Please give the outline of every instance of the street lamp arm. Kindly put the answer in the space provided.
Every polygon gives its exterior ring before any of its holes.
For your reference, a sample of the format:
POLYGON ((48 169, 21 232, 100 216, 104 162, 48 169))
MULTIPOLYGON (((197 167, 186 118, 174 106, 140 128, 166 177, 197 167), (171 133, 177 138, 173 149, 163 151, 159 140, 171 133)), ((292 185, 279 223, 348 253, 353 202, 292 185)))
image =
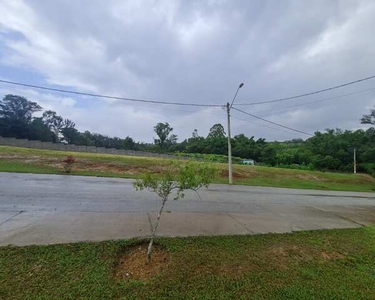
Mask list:
POLYGON ((239 89, 243 87, 244 83, 241 83, 238 87, 235 94, 230 106, 230 110, 231 109, 236 98, 238 93, 239 89))

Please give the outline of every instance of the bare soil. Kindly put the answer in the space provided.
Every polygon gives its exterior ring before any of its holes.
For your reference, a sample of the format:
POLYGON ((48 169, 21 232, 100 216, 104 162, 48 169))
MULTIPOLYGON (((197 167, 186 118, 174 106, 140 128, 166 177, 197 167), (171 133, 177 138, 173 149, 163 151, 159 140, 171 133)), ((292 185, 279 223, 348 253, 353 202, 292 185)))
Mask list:
POLYGON ((305 174, 300 174, 302 175, 295 175, 295 177, 296 177, 303 180, 319 181, 321 182, 328 181, 330 181, 323 178, 321 178, 317 176, 305 174))
POLYGON ((133 280, 148 281, 153 277, 159 274, 167 267, 169 260, 169 255, 167 251, 158 245, 154 245, 151 258, 151 262, 146 265, 147 249, 148 244, 140 244, 127 249, 126 252, 120 254, 119 256, 118 263, 115 269, 115 278, 122 280, 133 280))
MULTIPOLYGON (((161 166, 153 166, 141 167, 119 162, 100 162, 92 161, 84 159, 76 159, 75 163, 71 166, 73 171, 87 171, 103 173, 123 174, 127 174, 131 175, 143 173, 147 171, 154 173, 163 173, 165 169, 161 166)), ((0 158, 18 161, 23 162, 29 164, 37 164, 44 165, 58 169, 64 172, 64 165, 63 158, 59 158, 36 156, 27 156, 11 155, 7 155, 1 154, 0 158)))
POLYGON ((267 251, 265 257, 269 257, 269 260, 280 269, 284 270, 287 269, 291 259, 296 262, 298 261, 305 262, 322 259, 325 260, 335 260, 342 259, 345 257, 343 254, 334 251, 330 252, 326 251, 322 251, 317 248, 311 247, 306 247, 292 246, 284 247, 279 246, 271 248, 267 251))
MULTIPOLYGON (((237 172, 233 172, 233 177, 236 178, 245 178, 250 177, 246 174, 237 172)), ((229 171, 227 170, 222 170, 221 173, 221 177, 226 178, 228 177, 229 171)))

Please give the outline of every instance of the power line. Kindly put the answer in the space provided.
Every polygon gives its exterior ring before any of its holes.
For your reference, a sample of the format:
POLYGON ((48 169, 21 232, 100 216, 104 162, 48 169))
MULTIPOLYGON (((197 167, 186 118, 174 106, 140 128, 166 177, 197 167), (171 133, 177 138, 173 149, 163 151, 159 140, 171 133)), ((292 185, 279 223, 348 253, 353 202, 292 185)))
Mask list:
POLYGON ((244 119, 240 118, 237 117, 232 115, 231 117, 238 120, 246 122, 260 126, 276 130, 286 133, 291 134, 293 134, 289 131, 287 131, 276 127, 272 127, 264 124, 259 124, 259 123, 244 119))
MULTIPOLYGON (((209 114, 212 115, 219 116, 223 117, 224 115, 221 113, 216 113, 211 111, 207 111, 204 109, 209 109, 214 108, 212 109, 216 109, 219 107, 215 107, 197 108, 191 107, 191 109, 187 109, 184 107, 178 106, 180 107, 168 106, 159 109, 177 112, 194 114, 199 113, 209 114)), ((141 108, 153 108, 156 112, 155 105, 151 104, 140 103, 136 103, 131 106, 134 108, 140 109, 141 108)), ((122 102, 120 103, 116 103, 116 105, 122 106, 126 106, 127 104, 126 102, 122 102)))
POLYGON ((262 104, 279 102, 298 98, 312 95, 332 90, 336 89, 364 81, 375 78, 375 75, 368 77, 357 80, 339 85, 332 87, 315 91, 307 93, 289 97, 272 100, 264 101, 249 103, 238 103, 235 105, 257 105, 262 104))
POLYGON ((344 97, 357 94, 362 93, 373 90, 375 90, 375 88, 371 88, 367 89, 351 93, 340 95, 323 99, 314 101, 297 104, 279 108, 269 109, 270 110, 257 111, 257 113, 261 113, 273 111, 282 110, 290 108, 302 106, 316 103, 328 101, 330 100, 344 97))
POLYGON ((300 133, 311 136, 313 136, 314 135, 300 130, 299 130, 289 127, 279 124, 257 116, 239 109, 232 107, 235 110, 250 116, 261 120, 277 126, 284 128, 300 133))
POLYGON ((32 88, 45 90, 57 92, 73 94, 85 96, 89 96, 93 97, 111 99, 125 101, 137 102, 157 104, 170 105, 188 106, 203 107, 223 107, 223 105, 207 104, 188 103, 174 102, 159 101, 140 99, 120 97, 116 96, 112 96, 97 94, 81 92, 74 91, 62 89, 52 88, 47 87, 43 86, 34 85, 23 83, 4 80, 0 80, 1 83, 11 84, 14 85, 28 87, 32 88))

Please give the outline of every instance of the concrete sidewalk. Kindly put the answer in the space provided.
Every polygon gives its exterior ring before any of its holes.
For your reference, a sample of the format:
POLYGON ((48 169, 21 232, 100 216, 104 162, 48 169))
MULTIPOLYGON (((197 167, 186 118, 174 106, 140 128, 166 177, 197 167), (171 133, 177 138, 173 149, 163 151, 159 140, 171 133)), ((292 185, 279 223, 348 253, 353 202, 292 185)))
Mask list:
MULTIPOLYGON (((350 208, 341 206, 320 208, 296 206, 282 208, 273 206, 268 209, 275 212, 261 214, 241 213, 230 213, 220 212, 216 213, 196 212, 166 212, 162 215, 158 232, 159 236, 225 235, 279 233, 285 233, 302 230, 312 230, 342 228, 352 228, 375 224, 375 210, 369 211, 367 207, 350 208)), ((152 222, 156 219, 156 212, 147 213, 143 212, 68 212, 64 213, 54 212, 1 212, 0 217, 1 223, 0 230, 0 246, 11 244, 18 245, 63 243, 85 241, 97 241, 115 239, 125 239, 135 237, 146 237, 150 235, 152 222)))

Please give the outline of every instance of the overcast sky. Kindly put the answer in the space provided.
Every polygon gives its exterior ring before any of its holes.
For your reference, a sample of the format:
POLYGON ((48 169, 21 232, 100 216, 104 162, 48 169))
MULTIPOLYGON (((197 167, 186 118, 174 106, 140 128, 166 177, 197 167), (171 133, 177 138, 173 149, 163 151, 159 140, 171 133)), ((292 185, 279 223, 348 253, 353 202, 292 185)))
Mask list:
MULTIPOLYGON (((375 75, 375 1, 284 1, 212 0, 208 1, 94 0, 67 1, 63 0, 0 0, 0 79, 85 92, 161 101, 210 104, 224 104, 232 99, 239 83, 244 82, 244 86, 239 92, 236 103, 248 103, 275 99, 326 88, 369 76, 375 75)), ((203 108, 136 104, 128 102, 101 100, 89 97, 80 97, 0 84, 0 96, 10 93, 22 95, 59 114, 74 121, 80 131, 88 130, 106 135, 123 137, 130 136, 139 141, 150 142, 154 136, 153 127, 157 122, 169 122, 180 140, 189 137, 196 127, 200 135, 206 136, 210 127, 219 122, 226 126, 226 112, 220 108, 203 108)), ((357 94, 311 104, 296 106, 300 104, 375 88, 375 79, 325 93, 278 103, 237 107, 269 120, 307 132, 339 127, 345 129, 366 128, 358 121, 375 103, 375 89, 357 94)), ((232 130, 234 134, 244 133, 249 136, 263 137, 269 140, 283 140, 307 136, 273 126, 233 110, 232 130)))

